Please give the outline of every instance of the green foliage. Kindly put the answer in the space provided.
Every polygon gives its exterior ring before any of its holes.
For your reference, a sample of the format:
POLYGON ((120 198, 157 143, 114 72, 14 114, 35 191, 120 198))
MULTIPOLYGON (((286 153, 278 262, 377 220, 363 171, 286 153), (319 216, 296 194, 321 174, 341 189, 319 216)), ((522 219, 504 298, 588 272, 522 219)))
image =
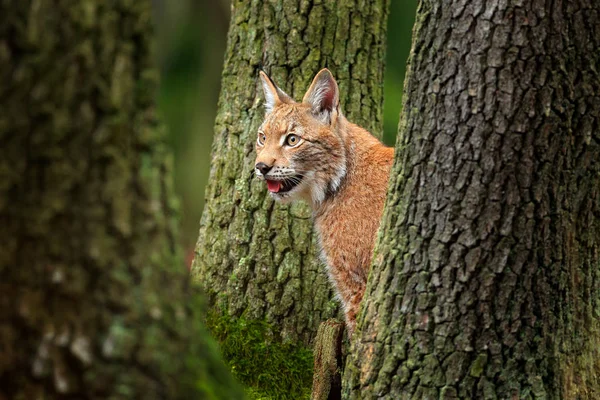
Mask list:
POLYGON ((249 320, 212 313, 207 317, 207 325, 220 344, 222 355, 230 367, 234 375, 247 386, 247 394, 250 399, 259 400, 309 399, 312 382, 313 362, 313 355, 310 349, 294 343, 282 343, 275 340, 274 327, 264 321, 249 320))

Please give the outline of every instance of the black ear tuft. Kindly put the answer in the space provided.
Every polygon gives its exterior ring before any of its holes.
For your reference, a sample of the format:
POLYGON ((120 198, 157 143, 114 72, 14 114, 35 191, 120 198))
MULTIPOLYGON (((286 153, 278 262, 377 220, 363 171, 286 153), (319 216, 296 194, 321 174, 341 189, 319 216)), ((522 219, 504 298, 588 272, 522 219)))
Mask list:
POLYGON ((332 113, 338 111, 339 101, 339 90, 336 82, 331 72, 327 69, 322 69, 315 77, 310 87, 304 97, 303 102, 309 104, 313 110, 313 114, 324 122, 330 123, 332 113))
POLYGON ((262 69, 259 73, 265 97, 265 107, 267 115, 275 106, 282 103, 293 103, 293 100, 275 84, 262 69))

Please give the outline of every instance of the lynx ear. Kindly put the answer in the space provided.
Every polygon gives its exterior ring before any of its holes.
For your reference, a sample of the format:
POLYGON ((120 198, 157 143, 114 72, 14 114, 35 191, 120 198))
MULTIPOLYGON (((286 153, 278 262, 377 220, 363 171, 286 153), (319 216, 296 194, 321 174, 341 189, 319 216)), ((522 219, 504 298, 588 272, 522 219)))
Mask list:
POLYGON ((303 99, 303 103, 309 104, 315 117, 326 123, 331 123, 331 118, 333 111, 338 112, 339 100, 339 91, 338 86, 333 76, 329 70, 325 68, 320 71, 315 77, 311 85, 303 99))
POLYGON ((265 104, 266 114, 270 113, 275 106, 282 103, 291 103, 294 101, 284 92, 262 71, 259 73, 263 88, 265 97, 265 104))

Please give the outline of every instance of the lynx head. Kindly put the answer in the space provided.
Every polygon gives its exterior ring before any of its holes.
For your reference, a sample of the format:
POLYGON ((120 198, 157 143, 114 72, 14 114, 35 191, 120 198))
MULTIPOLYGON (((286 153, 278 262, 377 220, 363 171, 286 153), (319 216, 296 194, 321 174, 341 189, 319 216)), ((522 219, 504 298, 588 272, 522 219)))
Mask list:
POLYGON ((319 204, 330 194, 334 193, 339 187, 346 173, 346 153, 340 127, 342 120, 339 108, 339 92, 337 84, 329 70, 323 69, 315 77, 301 103, 296 102, 279 88, 275 84, 263 71, 259 72, 265 96, 266 114, 265 119, 257 133, 256 149, 257 155, 255 166, 256 174, 259 178, 264 180, 273 199, 286 202, 297 199, 304 199, 315 205, 319 204))

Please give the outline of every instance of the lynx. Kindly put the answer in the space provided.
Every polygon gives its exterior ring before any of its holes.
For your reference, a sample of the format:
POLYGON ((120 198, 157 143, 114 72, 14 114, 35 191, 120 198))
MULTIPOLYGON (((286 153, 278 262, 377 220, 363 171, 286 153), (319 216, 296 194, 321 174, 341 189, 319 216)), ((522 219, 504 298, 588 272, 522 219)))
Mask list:
POLYGON ((364 129, 348 121, 340 110, 338 85, 329 70, 323 69, 315 77, 301 103, 296 102, 279 88, 262 70, 260 76, 265 97, 266 116, 259 130, 256 145, 256 175, 266 182, 267 188, 273 199, 284 203, 295 200, 304 200, 312 206, 314 223, 329 277, 342 304, 349 333, 354 331, 357 313, 365 290, 376 235, 381 219, 394 150, 384 145, 364 129))

